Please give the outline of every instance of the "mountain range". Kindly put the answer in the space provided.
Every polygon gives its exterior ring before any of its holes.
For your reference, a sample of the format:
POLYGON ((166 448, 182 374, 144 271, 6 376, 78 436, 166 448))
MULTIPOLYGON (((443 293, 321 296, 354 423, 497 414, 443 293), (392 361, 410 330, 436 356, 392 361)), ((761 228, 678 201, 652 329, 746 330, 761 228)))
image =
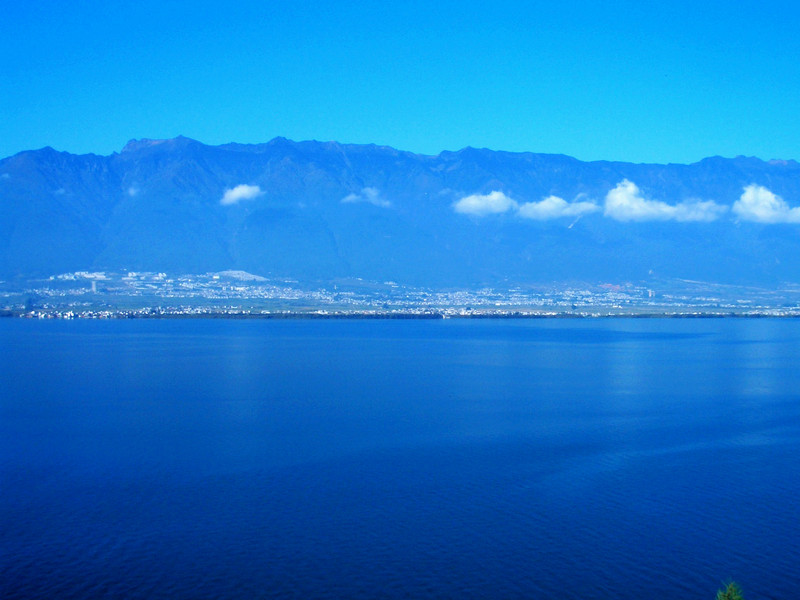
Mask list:
POLYGON ((200 273, 232 269, 302 281, 328 281, 350 278, 442 287, 537 284, 572 281, 644 281, 653 276, 766 287, 796 282, 800 273, 800 163, 789 161, 713 157, 691 164, 639 164, 604 161, 585 162, 563 155, 506 152, 469 148, 428 157, 383 146, 275 139, 267 143, 210 146, 184 137, 166 140, 134 140, 112 156, 76 155, 47 148, 22 152, 0 161, 0 278, 15 280, 83 270, 122 270, 200 273))

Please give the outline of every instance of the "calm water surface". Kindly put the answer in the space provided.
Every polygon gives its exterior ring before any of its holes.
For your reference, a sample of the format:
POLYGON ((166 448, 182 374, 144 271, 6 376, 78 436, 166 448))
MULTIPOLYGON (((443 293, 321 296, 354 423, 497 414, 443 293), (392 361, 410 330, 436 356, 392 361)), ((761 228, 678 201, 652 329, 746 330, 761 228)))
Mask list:
POLYGON ((652 597, 711 599, 723 580, 739 580, 749 600, 799 597, 800 562, 800 321, 767 319, 472 321, 166 321, 48 322, 2 319, 0 323, 0 596, 4 598, 479 598, 628 599, 652 597))

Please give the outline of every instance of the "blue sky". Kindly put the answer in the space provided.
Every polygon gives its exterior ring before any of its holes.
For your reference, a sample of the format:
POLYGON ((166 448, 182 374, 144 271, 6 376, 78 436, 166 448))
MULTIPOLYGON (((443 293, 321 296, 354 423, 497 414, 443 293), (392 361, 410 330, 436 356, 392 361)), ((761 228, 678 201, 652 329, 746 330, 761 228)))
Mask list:
POLYGON ((585 160, 606 159, 639 162, 693 162, 710 155, 800 159, 800 8, 793 2, 468 2, 243 2, 89 1, 72 3, 31 0, 6 4, 0 26, 0 157, 48 145, 71 152, 107 154, 120 149, 131 138, 166 138, 182 134, 209 144, 263 142, 275 137, 383 144, 426 154, 472 146, 498 150, 564 153, 585 160))

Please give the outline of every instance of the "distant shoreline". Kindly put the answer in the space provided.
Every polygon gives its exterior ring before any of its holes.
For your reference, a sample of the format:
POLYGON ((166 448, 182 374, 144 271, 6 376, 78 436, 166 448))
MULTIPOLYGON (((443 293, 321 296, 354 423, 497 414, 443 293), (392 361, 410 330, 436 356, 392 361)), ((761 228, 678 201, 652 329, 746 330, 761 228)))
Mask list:
POLYGON ((114 311, 26 311, 0 310, 0 317, 42 320, 79 320, 192 319, 265 320, 435 320, 458 319, 474 320, 547 319, 606 319, 610 318, 631 319, 722 319, 726 318, 747 319, 789 319, 800 318, 800 312, 778 312, 771 310, 740 312, 688 311, 680 312, 596 312, 592 313, 499 311, 464 313, 441 311, 415 312, 325 312, 307 311, 261 312, 211 311, 186 313, 182 312, 114 311))

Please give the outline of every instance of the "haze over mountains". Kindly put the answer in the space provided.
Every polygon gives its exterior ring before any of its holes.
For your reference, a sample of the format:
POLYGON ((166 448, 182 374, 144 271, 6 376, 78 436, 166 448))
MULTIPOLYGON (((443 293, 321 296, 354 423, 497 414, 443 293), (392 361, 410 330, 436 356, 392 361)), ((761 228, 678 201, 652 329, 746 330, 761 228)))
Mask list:
POLYGON ((265 144, 209 146, 183 137, 170 140, 134 140, 112 156, 75 155, 47 148, 23 152, 0 161, 0 277, 6 279, 38 277, 80 270, 125 270, 197 273, 235 269, 265 276, 287 277, 303 281, 328 281, 349 277, 416 285, 472 287, 574 281, 643 281, 655 277, 767 286, 797 281, 800 270, 800 164, 794 161, 764 161, 754 158, 708 158, 690 165, 663 165, 581 161, 561 155, 504 152, 470 148, 427 157, 382 146, 290 141, 279 137, 265 144))

